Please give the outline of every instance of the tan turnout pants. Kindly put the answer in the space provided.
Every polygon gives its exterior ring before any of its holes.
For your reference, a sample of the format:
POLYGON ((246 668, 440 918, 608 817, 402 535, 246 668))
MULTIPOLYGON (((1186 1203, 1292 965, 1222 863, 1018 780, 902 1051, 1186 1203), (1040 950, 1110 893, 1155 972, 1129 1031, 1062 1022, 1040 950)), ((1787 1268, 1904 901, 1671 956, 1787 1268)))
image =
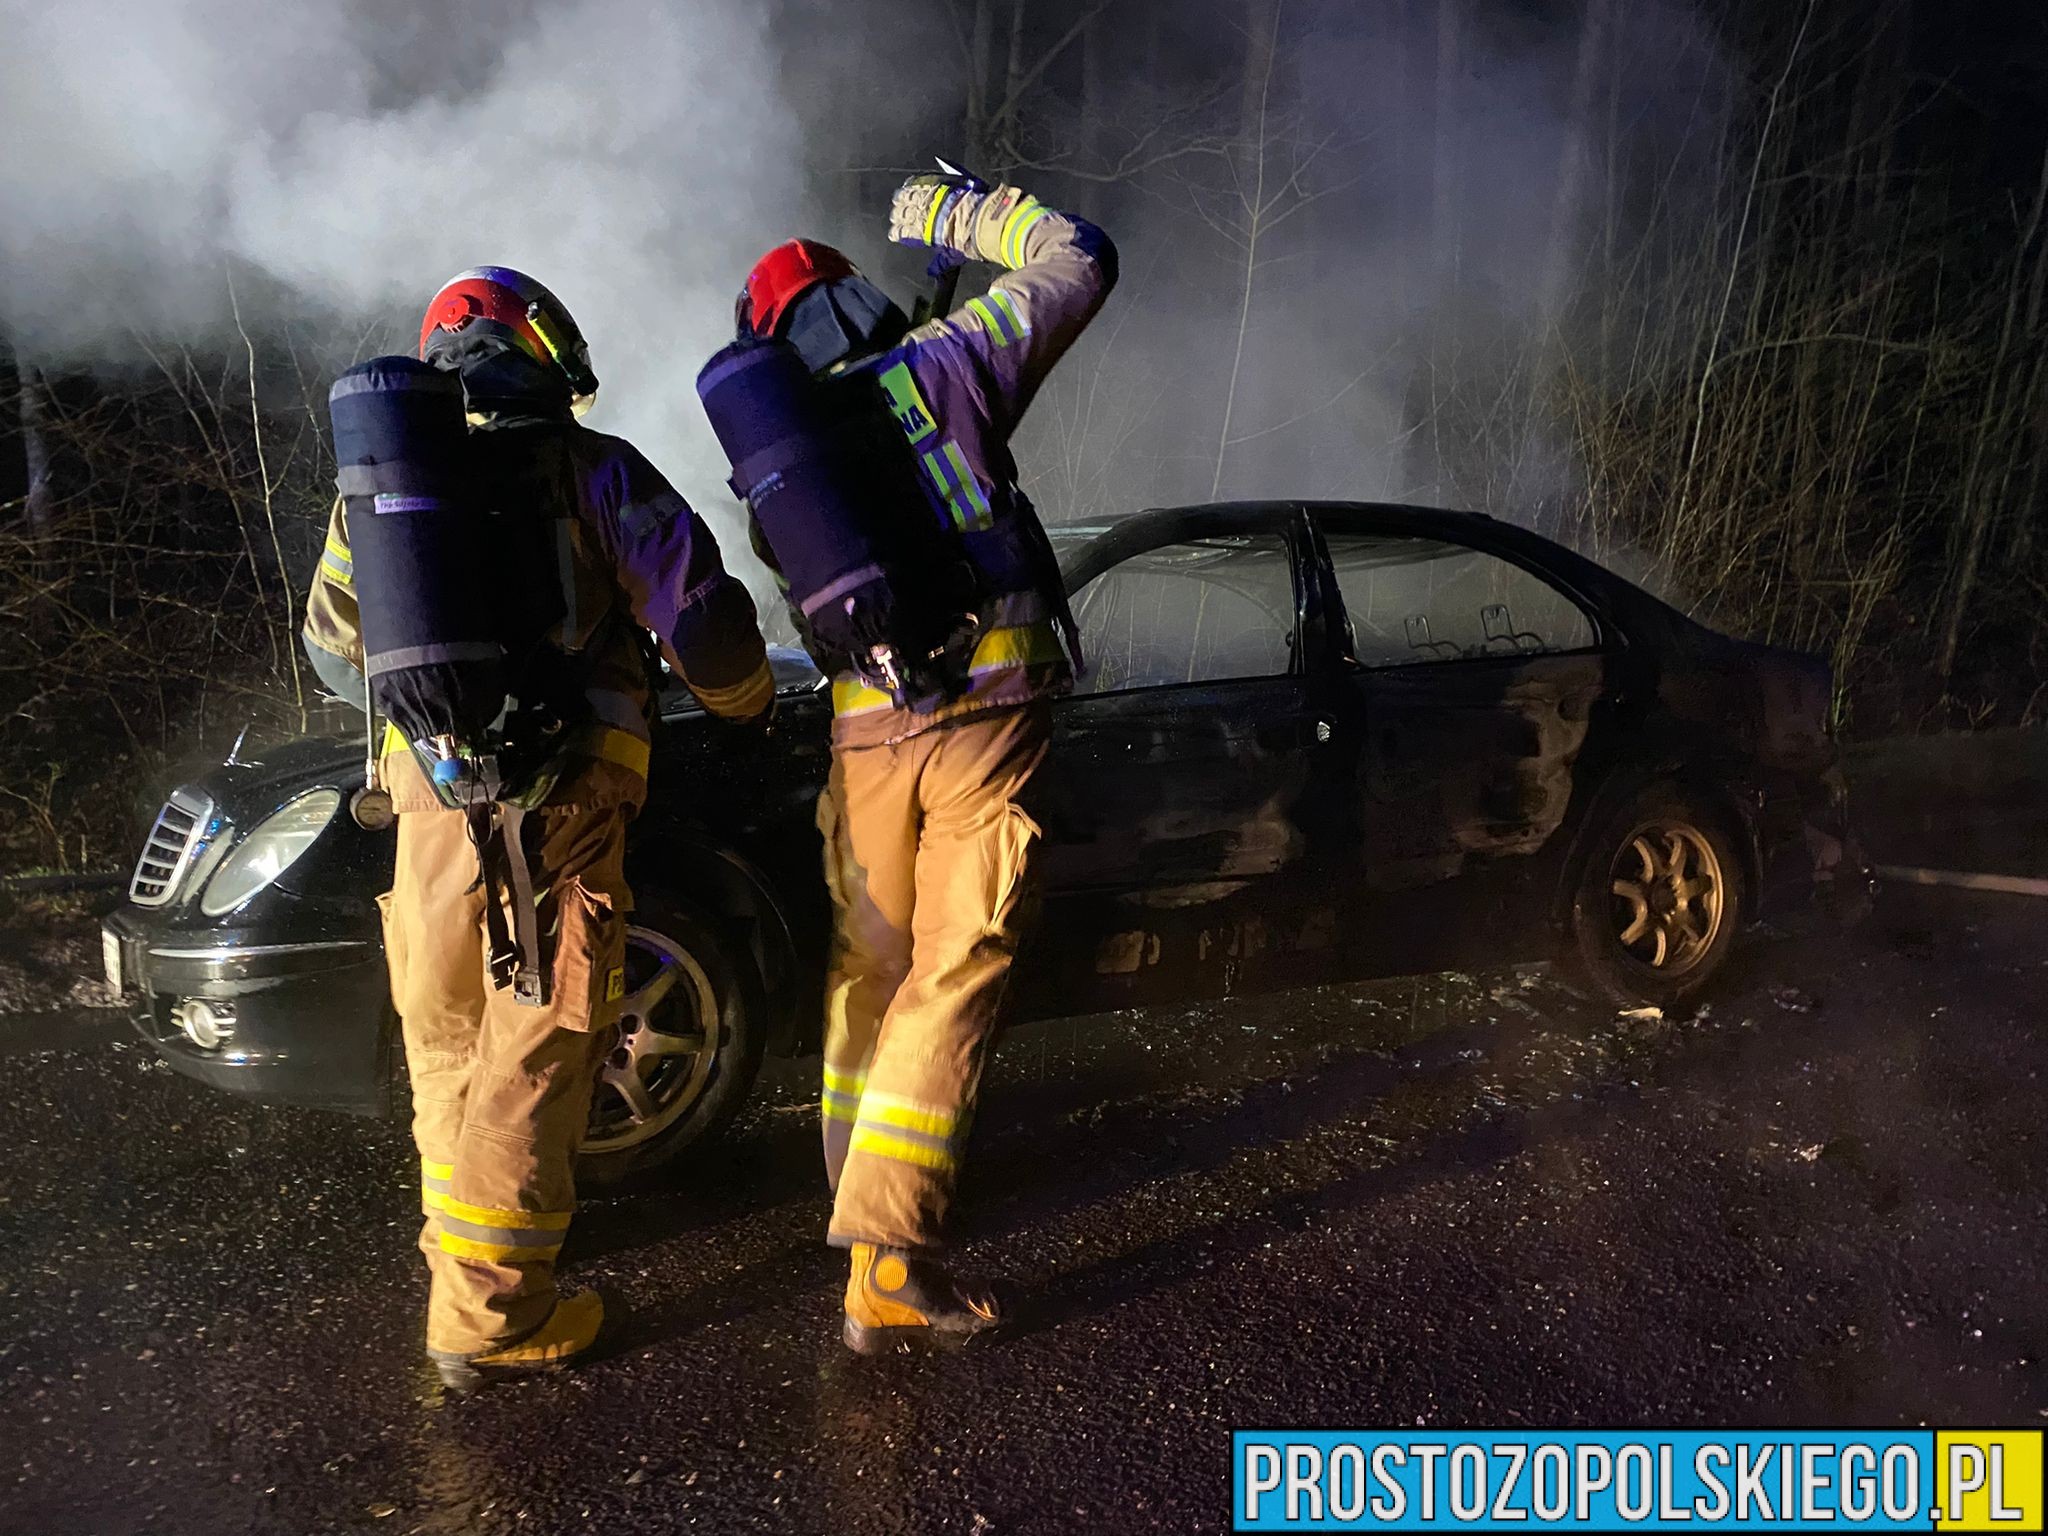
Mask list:
POLYGON ((587 1121, 592 1084, 623 994, 624 917, 631 903, 623 875, 624 830, 631 809, 541 810, 528 814, 525 830, 550 981, 546 1006, 527 1008, 490 983, 478 859, 460 811, 402 812, 393 890, 381 899, 392 994, 404 1028, 425 1220, 420 1242, 432 1278, 426 1337, 430 1354, 466 1358, 504 1347, 544 1325, 555 1305, 554 1265, 574 1208, 573 1164, 587 1121))
POLYGON ((1048 749, 1049 712, 1040 704, 978 716, 889 745, 837 751, 818 813, 836 925, 827 980, 822 1118, 827 1173, 836 1194, 827 1241, 842 1248, 861 1241, 928 1253, 940 1246, 977 1090, 1029 903, 1031 855, 1040 828, 1017 802, 1048 749))

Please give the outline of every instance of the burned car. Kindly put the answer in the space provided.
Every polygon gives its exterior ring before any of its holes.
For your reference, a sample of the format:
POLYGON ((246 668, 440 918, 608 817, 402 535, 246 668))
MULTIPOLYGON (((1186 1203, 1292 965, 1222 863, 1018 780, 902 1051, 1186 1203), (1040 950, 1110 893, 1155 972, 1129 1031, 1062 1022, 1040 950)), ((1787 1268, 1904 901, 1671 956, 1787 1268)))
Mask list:
MULTIPOLYGON (((1824 661, 1714 634, 1608 570, 1526 530, 1482 516, 1390 505, 1273 502, 1148 511, 1095 530, 1061 530, 1062 563, 1088 655, 1087 676, 1055 709, 1056 740, 1042 789, 1044 915, 1015 975, 1015 1014, 1043 1016, 1467 965, 1556 957, 1614 1000, 1675 1006, 1711 983, 1749 919, 1861 877, 1848 848, 1824 661)), ((402 1044, 388 999, 373 896, 388 887, 394 839, 358 828, 342 808, 363 775, 359 745, 309 741, 215 768, 173 792, 150 833, 124 905, 105 924, 106 965, 142 1032, 176 1069, 222 1088, 275 1100, 376 1113, 403 1103, 402 1044)), ((825 699, 801 667, 792 670, 772 737, 720 725, 678 694, 663 701, 648 803, 630 837, 633 890, 625 1012, 593 1102, 583 1166, 597 1183, 651 1170, 720 1125, 740 1103, 763 1054, 815 1051, 827 924, 813 806, 827 769, 825 699)))

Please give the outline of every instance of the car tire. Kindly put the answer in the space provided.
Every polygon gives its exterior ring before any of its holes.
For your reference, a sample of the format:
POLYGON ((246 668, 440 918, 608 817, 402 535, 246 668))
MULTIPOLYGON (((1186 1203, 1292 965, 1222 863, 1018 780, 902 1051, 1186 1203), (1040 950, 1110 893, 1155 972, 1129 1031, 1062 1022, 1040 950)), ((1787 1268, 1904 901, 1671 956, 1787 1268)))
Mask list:
POLYGON ((587 1190, 616 1190, 652 1180, 688 1151, 711 1140, 729 1123, 744 1101, 762 1060, 765 1032, 762 986, 747 953, 714 921, 661 898, 643 898, 628 919, 626 997, 616 1040, 597 1071, 588 1130, 577 1164, 578 1185, 587 1190), (678 1039, 699 1041, 694 1049, 673 1046, 678 1039))
POLYGON ((1577 978, 1619 1005, 1670 1008, 1685 1004, 1709 987, 1728 959, 1748 910, 1745 866, 1726 817, 1709 802, 1673 783, 1656 783, 1642 789, 1604 816, 1586 843, 1569 891, 1567 964, 1577 978))

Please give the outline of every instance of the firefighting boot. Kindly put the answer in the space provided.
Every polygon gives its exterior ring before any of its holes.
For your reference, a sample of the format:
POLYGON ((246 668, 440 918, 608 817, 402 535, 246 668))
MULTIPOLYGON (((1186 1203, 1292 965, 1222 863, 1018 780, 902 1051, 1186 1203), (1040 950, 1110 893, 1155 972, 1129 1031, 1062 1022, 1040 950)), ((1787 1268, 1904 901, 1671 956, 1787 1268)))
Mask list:
POLYGON ((994 1296, 981 1289, 964 1287, 936 1263, 911 1257, 900 1250, 856 1242, 852 1249, 851 1274, 845 1295, 843 1337, 849 1348, 863 1355, 881 1354, 899 1343, 920 1342, 959 1344, 1002 1323, 1002 1315, 994 1296))
POLYGON ((495 1380, 567 1367, 586 1354, 603 1326, 605 1307, 597 1291, 585 1291, 559 1300, 553 1313, 540 1328, 516 1342, 483 1355, 463 1357, 436 1354, 432 1357, 444 1386, 455 1392, 471 1392, 495 1380))

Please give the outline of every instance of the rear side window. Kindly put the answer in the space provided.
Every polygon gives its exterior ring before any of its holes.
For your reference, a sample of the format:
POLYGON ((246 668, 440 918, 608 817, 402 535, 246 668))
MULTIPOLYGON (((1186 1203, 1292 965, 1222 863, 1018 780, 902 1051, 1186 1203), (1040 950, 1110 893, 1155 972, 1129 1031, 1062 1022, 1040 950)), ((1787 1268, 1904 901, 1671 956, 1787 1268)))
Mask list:
POLYGON ((1543 579, 1510 561, 1465 546, 1419 538, 1331 533, 1326 537, 1351 631, 1355 657, 1363 666, 1380 668, 1504 656, 1552 654, 1592 649, 1598 642, 1593 623, 1575 601, 1543 579))
POLYGON ((1102 573, 1074 594, 1072 601, 1090 671, 1078 691, 1102 693, 1157 686, 1283 675, 1291 670, 1295 630, 1295 595, 1292 566, 1285 540, 1275 533, 1177 543, 1135 555, 1102 573))

